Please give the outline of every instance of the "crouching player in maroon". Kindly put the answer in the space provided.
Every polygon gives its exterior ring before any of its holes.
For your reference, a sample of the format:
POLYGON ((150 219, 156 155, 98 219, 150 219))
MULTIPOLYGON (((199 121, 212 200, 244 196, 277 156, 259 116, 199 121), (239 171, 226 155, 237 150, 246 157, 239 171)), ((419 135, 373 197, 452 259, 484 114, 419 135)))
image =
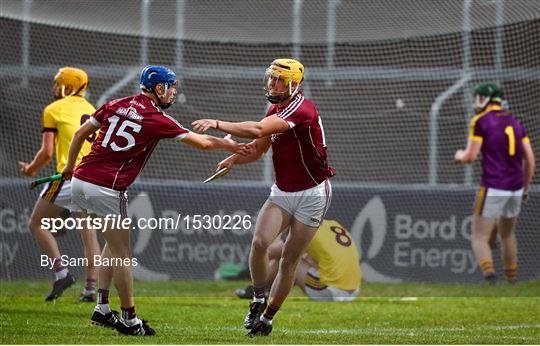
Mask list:
POLYGON ((535 160, 530 141, 525 132, 523 125, 511 114, 501 107, 503 93, 495 83, 484 83, 476 86, 474 93, 475 98, 474 107, 476 114, 471 121, 468 143, 466 150, 458 150, 455 154, 455 161, 462 163, 473 163, 481 150, 482 156, 482 166, 483 172, 480 189, 476 199, 472 229, 471 242, 473 251, 482 270, 485 280, 492 285, 496 282, 496 278, 490 246, 488 245, 492 231, 495 226, 499 233, 501 240, 502 259, 507 278, 510 283, 515 282, 517 277, 517 243, 514 231, 522 200, 527 200, 529 185, 535 172, 535 160))
MULTIPOLYGON (((72 187, 72 201, 87 213, 103 219, 107 214, 127 219, 127 189, 140 173, 159 141, 164 138, 174 138, 202 150, 211 149, 223 149, 235 153, 245 147, 231 140, 193 133, 183 127, 163 111, 174 103, 177 91, 177 79, 175 73, 166 67, 158 66, 146 66, 142 71, 140 78, 141 93, 136 95, 108 102, 95 112, 87 123, 80 127, 74 135, 69 151, 68 159, 63 172, 64 177, 69 177, 73 170, 72 187), (74 170, 77 155, 84 140, 99 128, 99 133, 90 152, 74 170)), ((133 293, 132 255, 130 241, 130 228, 107 227, 103 234, 106 242, 101 258, 114 266, 100 266, 98 273, 98 303, 91 318, 94 323, 115 328, 123 334, 140 336, 147 335, 154 335, 155 331, 143 320, 139 319, 136 314, 133 293), (110 309, 108 298, 110 285, 113 278, 119 295, 122 312, 121 316, 110 309)))
POLYGON ((236 123, 210 119, 197 120, 193 124, 195 130, 203 132, 211 127, 239 137, 256 139, 249 144, 250 154, 245 156, 233 155, 218 164, 218 168, 231 167, 235 164, 243 164, 256 161, 272 146, 276 181, 272 188, 268 199, 259 213, 254 232, 249 260, 254 296, 243 325, 249 330, 248 336, 266 336, 272 331, 272 320, 288 295, 294 283, 297 266, 322 222, 330 203, 331 187, 328 179, 334 175, 334 171, 327 164, 327 153, 322 121, 314 104, 304 97, 300 89, 304 74, 304 66, 298 61, 291 59, 277 59, 266 69, 265 80, 266 98, 273 104, 269 109, 264 119, 258 122, 251 121, 236 123), (277 275, 272 285, 268 304, 265 299, 264 290, 268 277, 268 248, 283 230, 291 226, 283 247, 277 275))

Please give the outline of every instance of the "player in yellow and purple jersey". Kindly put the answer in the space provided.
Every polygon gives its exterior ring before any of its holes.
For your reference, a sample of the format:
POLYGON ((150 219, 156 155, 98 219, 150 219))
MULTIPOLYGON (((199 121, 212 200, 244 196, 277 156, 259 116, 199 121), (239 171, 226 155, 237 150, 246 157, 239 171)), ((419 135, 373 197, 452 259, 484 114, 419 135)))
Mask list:
POLYGON ((475 161, 480 151, 482 155, 482 165, 483 173, 475 204, 472 228, 471 245, 486 280, 492 284, 496 282, 496 276, 489 241, 492 231, 496 225, 501 238, 502 246, 502 257, 507 278, 509 282, 514 283, 517 277, 517 243, 514 231, 522 200, 526 201, 528 197, 528 189, 535 170, 535 158, 529 138, 526 134, 524 127, 515 117, 501 106, 503 94, 498 85, 491 83, 481 83, 474 89, 474 110, 476 114, 471 121, 467 149, 455 152, 455 161, 461 163, 471 163, 475 161))
MULTIPOLYGON (((44 109, 43 116, 42 144, 31 163, 20 161, 19 166, 22 174, 29 176, 35 176, 39 170, 46 166, 56 156, 56 171, 61 173, 66 163, 69 146, 75 131, 90 118, 95 109, 84 97, 89 81, 87 73, 82 69, 71 67, 61 67, 54 78, 53 92, 55 100, 44 109)), ((75 278, 71 275, 65 261, 62 260, 58 245, 51 232, 41 224, 42 218, 54 218, 69 214, 69 210, 77 210, 71 202, 71 181, 57 180, 46 185, 34 207, 29 223, 29 227, 34 238, 41 250, 53 264, 55 279, 52 290, 46 298, 48 302, 56 299, 75 282, 75 278)), ((100 254, 100 249, 95 230, 81 229, 80 234, 84 247, 85 255, 88 260, 86 283, 80 297, 80 301, 87 302, 92 302, 96 300, 95 287, 97 270, 94 264, 94 256, 100 254)), ((95 134, 91 134, 85 141, 82 149, 77 158, 78 163, 83 156, 89 153, 95 134)))

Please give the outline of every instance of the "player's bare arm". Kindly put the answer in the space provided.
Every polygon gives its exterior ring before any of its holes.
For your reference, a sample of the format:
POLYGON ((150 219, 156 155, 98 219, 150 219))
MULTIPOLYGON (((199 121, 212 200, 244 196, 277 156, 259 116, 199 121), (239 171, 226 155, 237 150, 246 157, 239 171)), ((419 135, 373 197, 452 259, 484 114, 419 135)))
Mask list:
POLYGON ((454 159, 457 163, 461 163, 466 164, 474 162, 478 156, 482 143, 481 141, 474 139, 469 139, 466 150, 457 150, 455 154, 454 159))
POLYGON ((524 200, 528 200, 528 192, 529 186, 535 173, 536 168, 536 164, 533 150, 530 141, 522 141, 522 145, 524 156, 523 155, 524 161, 524 200))
POLYGON ((71 142, 65 167, 62 172, 62 175, 66 177, 70 176, 72 172, 75 167, 76 160, 78 155, 85 140, 96 131, 99 127, 94 126, 89 120, 79 128, 74 134, 73 138, 71 142))
POLYGON ((212 119, 203 119, 194 121, 192 125, 195 131, 202 133, 211 128, 217 129, 221 131, 238 137, 254 139, 265 137, 275 133, 281 133, 287 131, 290 127, 286 121, 276 116, 269 116, 257 122, 253 121, 240 122, 236 123, 212 119))
POLYGON ((189 132, 186 136, 179 140, 194 147, 201 150, 220 150, 218 149, 226 150, 233 153, 242 153, 244 150, 246 145, 242 143, 239 143, 231 139, 229 135, 224 138, 218 138, 213 136, 205 135, 189 132))
POLYGON ((19 161, 19 166, 20 170, 24 175, 29 176, 35 176, 39 170, 45 166, 52 161, 53 156, 54 152, 54 148, 55 132, 44 132, 42 135, 42 144, 40 150, 36 154, 32 162, 30 163, 19 161))
POLYGON ((217 170, 224 168, 232 169, 234 164, 245 164, 250 163, 256 161, 262 157, 268 150, 271 144, 271 141, 269 137, 263 137, 255 140, 247 144, 243 153, 241 154, 234 154, 219 162, 217 166, 217 170))

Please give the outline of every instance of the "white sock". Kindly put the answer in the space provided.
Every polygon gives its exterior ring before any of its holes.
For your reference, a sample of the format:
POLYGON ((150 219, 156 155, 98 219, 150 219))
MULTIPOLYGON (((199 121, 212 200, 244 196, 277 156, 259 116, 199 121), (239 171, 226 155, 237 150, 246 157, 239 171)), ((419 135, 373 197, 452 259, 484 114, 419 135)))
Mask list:
POLYGON ((140 321, 142 320, 140 320, 136 317, 132 319, 125 319, 124 321, 126 325, 131 326, 136 325, 142 322, 140 321))
POLYGON ((263 303, 265 302, 265 298, 263 297, 264 298, 259 298, 253 297, 253 300, 251 301, 259 303, 263 303))
POLYGON ((111 312, 111 310, 109 304, 97 304, 95 309, 98 310, 104 314, 111 312))
POLYGON ((57 281, 66 277, 68 273, 68 269, 66 268, 64 268, 54 273, 55 275, 55 280, 57 281))
POLYGON ((86 296, 87 295, 94 294, 97 292, 94 290, 88 290, 85 288, 83 288, 82 294, 86 296))
POLYGON ((260 321, 266 324, 267 325, 272 325, 272 321, 271 319, 267 319, 263 314, 260 318, 260 321))

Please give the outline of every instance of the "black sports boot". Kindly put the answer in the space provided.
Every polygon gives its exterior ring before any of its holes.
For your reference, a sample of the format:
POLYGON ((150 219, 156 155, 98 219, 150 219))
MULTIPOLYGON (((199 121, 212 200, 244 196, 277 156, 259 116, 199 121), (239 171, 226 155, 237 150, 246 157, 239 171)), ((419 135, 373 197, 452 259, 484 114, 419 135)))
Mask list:
POLYGON ((236 296, 242 299, 252 299, 253 297, 253 287, 251 284, 244 289, 240 288, 235 290, 235 292, 236 296))
POLYGON ((249 337, 263 336, 267 336, 271 333, 272 329, 272 325, 271 324, 267 324, 259 320, 260 321, 257 321, 253 328, 245 335, 249 337))
POLYGON ((45 300, 48 301, 52 301, 60 297, 63 292, 75 283, 75 280, 73 276, 68 272, 66 276, 62 279, 56 280, 53 284, 53 288, 52 290, 46 298, 45 300))
POLYGON ((128 326, 123 319, 119 319, 115 327, 117 331, 123 334, 133 336, 151 336, 155 335, 155 330, 148 325, 146 320, 139 320, 139 323, 132 326, 128 326))
POLYGON ((267 305, 266 300, 263 302, 252 302, 251 301, 249 310, 245 318, 244 323, 244 327, 247 329, 252 329, 259 320, 261 315, 264 311, 265 310, 267 305))
POLYGON ((105 327, 113 328, 117 328, 116 327, 119 322, 118 316, 118 312, 116 311, 111 311, 108 313, 103 313, 98 306, 95 307, 91 320, 93 324, 105 327))
POLYGON ((90 293, 86 294, 82 293, 81 294, 78 301, 79 303, 86 302, 91 302, 95 303, 97 301, 96 294, 94 293, 90 293))
POLYGON ((497 284, 497 276, 494 274, 490 274, 492 275, 485 276, 484 280, 485 284, 492 286, 497 284))

